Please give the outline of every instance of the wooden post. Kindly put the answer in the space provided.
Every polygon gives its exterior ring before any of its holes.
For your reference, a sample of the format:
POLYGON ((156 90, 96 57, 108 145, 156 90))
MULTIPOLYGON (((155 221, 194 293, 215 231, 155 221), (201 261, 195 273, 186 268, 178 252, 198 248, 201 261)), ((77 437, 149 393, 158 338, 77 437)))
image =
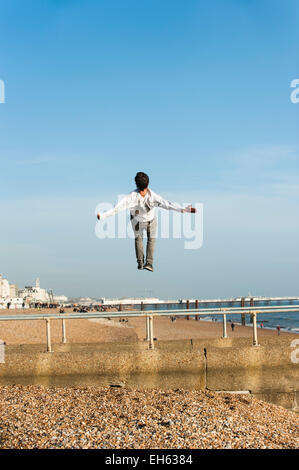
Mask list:
MULTIPOLYGON (((241 322, 242 326, 245 326, 246 324, 246 316, 243 312, 241 315, 241 322)), ((241 307, 244 308, 245 306, 245 299, 243 296, 241 299, 241 307)))
MULTIPOLYGON (((195 309, 198 309, 198 300, 195 300, 195 309)), ((195 320, 198 321, 198 315, 195 315, 195 320)))
POLYGON ((149 317, 149 349, 152 350, 154 349, 154 343, 153 326, 153 317, 151 314, 149 317))
MULTIPOLYGON (((254 299, 252 298, 250 298, 250 307, 253 307, 254 305, 254 299)), ((250 322, 252 325, 253 321, 253 316, 251 313, 250 318, 250 322)))
POLYGON ((62 343, 65 344, 66 344, 67 341, 66 336, 66 326, 65 319, 62 319, 62 343))
POLYGON ((227 338, 227 328, 226 319, 226 315, 224 312, 223 317, 223 338, 227 338))
POLYGON ((253 346, 258 346, 257 328, 257 325, 256 312, 254 312, 252 316, 253 316, 253 346))
POLYGON ((146 341, 149 341, 150 339, 150 333, 149 328, 150 330, 149 321, 149 316, 146 316, 146 341))
MULTIPOLYGON (((190 303, 188 299, 186 302, 186 309, 190 310, 189 309, 190 307, 190 303)), ((187 314, 186 319, 189 320, 189 315, 188 316, 187 314)))
POLYGON ((47 347, 47 352, 52 352, 51 343, 51 332, 50 323, 50 319, 46 319, 46 331, 47 347))

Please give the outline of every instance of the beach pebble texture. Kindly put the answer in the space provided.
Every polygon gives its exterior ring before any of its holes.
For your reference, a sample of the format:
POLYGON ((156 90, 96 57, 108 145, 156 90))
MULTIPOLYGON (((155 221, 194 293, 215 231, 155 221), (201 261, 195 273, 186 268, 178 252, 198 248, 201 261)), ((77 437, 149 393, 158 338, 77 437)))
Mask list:
POLYGON ((141 449, 246 448, 252 449, 267 448, 297 448, 299 435, 298 429, 299 419, 298 415, 283 408, 260 401, 249 395, 234 395, 226 393, 180 390, 135 390, 124 387, 75 387, 61 388, 36 385, 28 386, 15 385, 0 387, 0 448, 70 448, 141 449))

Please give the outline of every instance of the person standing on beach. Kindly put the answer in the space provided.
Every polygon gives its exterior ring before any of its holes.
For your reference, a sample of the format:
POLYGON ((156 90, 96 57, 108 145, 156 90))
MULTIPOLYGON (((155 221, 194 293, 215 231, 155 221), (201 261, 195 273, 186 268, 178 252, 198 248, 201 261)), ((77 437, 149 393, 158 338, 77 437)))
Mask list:
POLYGON ((280 334, 280 326, 278 325, 276 329, 277 329, 277 332, 279 336, 280 334))
POLYGON ((232 331, 233 332, 235 328, 235 324, 233 323, 231 323, 231 327, 232 331))
POLYGON ((137 261, 137 268, 141 270, 145 269, 149 271, 153 271, 153 262, 157 225, 157 221, 154 208, 159 207, 168 210, 172 210, 183 213, 184 212, 195 213, 196 209, 190 206, 184 208, 176 204, 166 200, 162 197, 152 191, 149 187, 149 179, 148 175, 142 172, 138 172, 135 177, 136 189, 130 193, 116 204, 114 208, 101 214, 97 214, 98 220, 102 220, 123 210, 130 209, 130 216, 135 238, 135 250, 137 261), (144 259, 143 236, 143 231, 146 231, 147 237, 146 259, 144 259))

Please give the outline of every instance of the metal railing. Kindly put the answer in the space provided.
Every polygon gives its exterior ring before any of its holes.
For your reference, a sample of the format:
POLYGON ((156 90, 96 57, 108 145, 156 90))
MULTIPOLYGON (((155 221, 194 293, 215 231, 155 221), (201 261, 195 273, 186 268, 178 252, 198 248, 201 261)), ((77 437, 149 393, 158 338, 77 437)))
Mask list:
POLYGON ((47 352, 52 352, 51 333, 51 320, 59 319, 62 323, 62 343, 67 344, 66 327, 65 319, 102 319, 140 317, 144 317, 146 325, 146 336, 145 340, 148 341, 148 350, 154 350, 154 317, 163 317, 161 316, 174 317, 195 316, 195 318, 202 316, 222 316, 223 331, 222 338, 227 338, 227 315, 250 315, 252 320, 253 332, 252 346, 258 346, 257 319, 257 314, 294 313, 299 312, 299 306, 285 306, 281 307, 277 306, 269 307, 243 307, 199 309, 158 310, 145 311, 143 310, 134 311, 108 312, 91 312, 81 313, 77 312, 63 313, 28 314, 4 315, 0 315, 0 321, 40 320, 44 320, 46 324, 46 336, 47 352))

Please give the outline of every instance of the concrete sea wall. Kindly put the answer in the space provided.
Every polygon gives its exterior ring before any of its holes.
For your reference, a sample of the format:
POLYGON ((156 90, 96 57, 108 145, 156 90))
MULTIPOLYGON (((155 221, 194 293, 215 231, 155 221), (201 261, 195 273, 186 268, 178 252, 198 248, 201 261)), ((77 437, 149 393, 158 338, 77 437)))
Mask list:
POLYGON ((16 383, 55 385, 107 385, 136 387, 141 388, 177 388, 222 391, 247 391, 264 400, 278 404, 290 409, 298 411, 299 395, 299 364, 292 362, 292 340, 298 336, 289 335, 279 338, 279 343, 276 337, 264 339, 262 345, 253 347, 248 338, 201 340, 156 341, 154 350, 148 350, 147 342, 140 342, 120 344, 112 343, 55 345, 52 353, 45 352, 45 345, 7 345, 5 353, 5 362, 0 365, 0 385, 16 383))

